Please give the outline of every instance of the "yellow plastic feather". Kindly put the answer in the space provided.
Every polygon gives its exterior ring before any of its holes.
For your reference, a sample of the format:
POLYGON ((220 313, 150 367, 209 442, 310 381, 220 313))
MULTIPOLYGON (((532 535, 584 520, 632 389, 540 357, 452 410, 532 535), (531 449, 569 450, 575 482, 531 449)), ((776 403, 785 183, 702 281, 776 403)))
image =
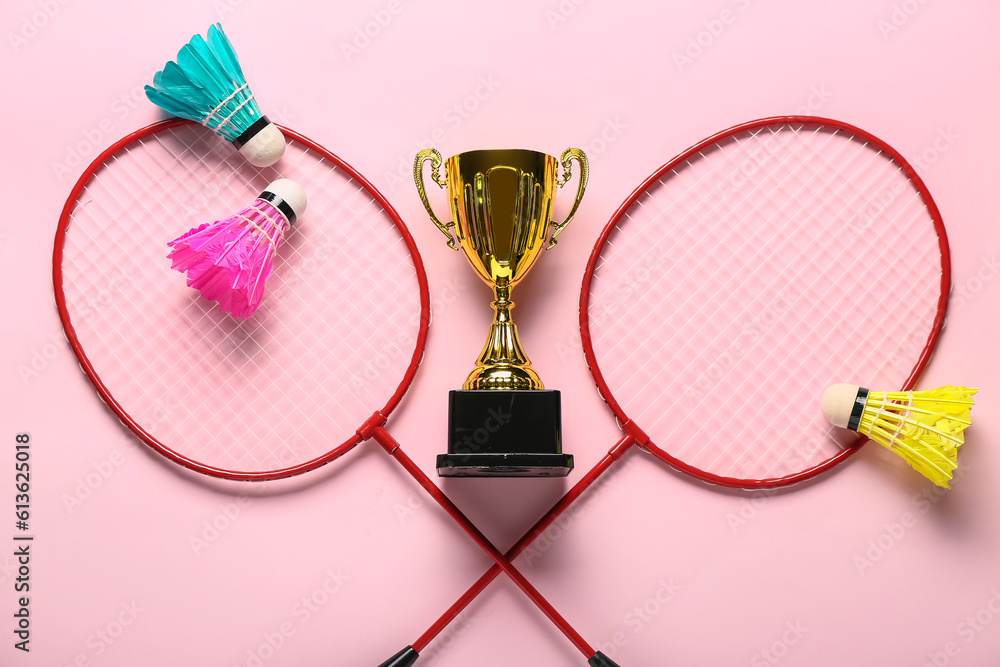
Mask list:
POLYGON ((957 453, 964 440, 964 431, 971 423, 971 409, 974 403, 971 397, 977 393, 978 389, 951 385, 930 390, 906 392, 870 392, 857 430, 902 457, 915 469, 939 486, 950 488, 948 483, 957 464, 957 453))

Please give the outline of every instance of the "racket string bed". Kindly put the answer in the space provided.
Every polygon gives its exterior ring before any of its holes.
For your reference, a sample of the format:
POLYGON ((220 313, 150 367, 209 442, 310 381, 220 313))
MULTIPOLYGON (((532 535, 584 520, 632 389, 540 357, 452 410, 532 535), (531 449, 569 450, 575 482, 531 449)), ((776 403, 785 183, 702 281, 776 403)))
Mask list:
MULTIPOLYGON (((841 368, 830 370, 830 345, 841 359, 859 347, 858 333, 881 335, 869 357, 883 363, 894 355, 885 352, 898 338, 907 317, 923 323, 926 338, 938 306, 941 263, 935 231, 925 200, 898 161, 867 139, 845 131, 784 124, 705 146, 656 177, 634 200, 606 236, 589 306, 603 322, 594 335, 594 352, 612 363, 600 365, 619 405, 637 404, 637 418, 658 442, 672 442, 671 450, 705 466, 746 461, 717 442, 747 440, 748 402, 774 417, 771 439, 775 446, 803 424, 789 416, 802 407, 785 389, 785 362, 774 363, 792 349, 798 362, 791 370, 801 375, 817 367, 824 371, 806 379, 814 396, 841 368), (885 314, 887 324, 869 316, 861 333, 849 313, 859 293, 876 300, 861 306, 885 314), (675 419, 669 405, 680 397, 691 403, 699 418, 675 419), (846 243, 854 228, 863 217, 867 245, 846 243), (621 282, 637 264, 651 274, 624 287, 621 282), (799 338, 825 350, 823 357, 802 348, 799 338), (750 172, 732 191, 732 174, 750 172), (731 209, 711 194, 724 192, 731 209), (872 263, 873 248, 883 254, 883 261, 872 263), (633 359, 657 359, 656 364, 637 364, 633 359), (772 147, 760 155, 762 136, 772 147), (908 308, 892 307, 894 296, 908 308), (674 195, 661 194, 671 184, 674 195), (761 325, 761 314, 773 321, 761 325)), ((841 448, 826 427, 814 430, 821 440, 789 444, 819 462, 841 448)), ((758 471, 759 477, 781 476, 779 469, 758 471)), ((732 470, 714 471, 725 478, 732 470)), ((762 437, 748 438, 757 447, 762 437)))
MULTIPOLYGON (((790 402, 778 406, 769 412, 769 417, 777 423, 785 425, 772 443, 759 452, 759 457, 751 464, 750 469, 762 469, 761 462, 770 454, 777 443, 788 440, 788 448, 781 454, 771 460, 784 460, 786 455, 801 445, 796 442, 800 425, 797 420, 800 415, 798 406, 790 402)), ((766 382, 773 382, 782 365, 775 363, 770 363, 774 354, 790 343, 789 339, 790 333, 774 345, 758 366, 770 365, 770 372, 758 368, 753 370, 751 377, 763 377, 766 382)), ((820 344, 838 336, 838 331, 834 328, 817 326, 810 329, 809 334, 816 333, 818 329, 825 329, 826 333, 819 340, 820 344)), ((753 436, 748 430, 753 427, 747 422, 735 435, 735 439, 753 436)), ((718 417, 723 410, 721 403, 705 423, 710 423, 718 417)), ((840 307, 849 296, 851 289, 845 289, 839 301, 833 305, 840 307)), ((883 293, 881 300, 873 307, 882 311, 889 293, 883 293)), ((802 372, 801 365, 808 362, 804 357, 791 371, 792 375, 802 372)), ((903 322, 897 322, 895 332, 901 331, 907 324, 903 322)), ((736 389, 737 394, 748 383, 744 380, 736 389)), ((732 469, 724 469, 722 474, 729 476, 734 473, 732 469)), ((839 351, 842 357, 849 354, 851 350, 843 349, 839 351)), ((826 434, 831 433, 832 427, 824 426, 826 434)), ((709 462, 709 467, 715 467, 717 459, 709 462)), ((851 334, 861 333, 856 329, 850 330, 851 334)), ((884 309, 888 313, 895 312, 890 309, 884 309)), ((815 308, 806 313, 810 316, 815 308)), ((892 341, 880 341, 888 344, 892 341)), ((701 431, 706 430, 703 424, 701 431)), ((818 320, 821 326, 823 320, 818 320)), ((695 458, 701 453, 697 452, 695 458)))
POLYGON ((410 253, 410 240, 367 184, 326 150, 294 135, 281 164, 281 175, 295 179, 308 189, 314 208, 299 221, 304 233, 289 235, 277 251, 267 296, 253 318, 241 323, 212 309, 170 271, 164 243, 184 230, 241 208, 247 197, 274 179, 275 170, 256 170, 191 122, 169 121, 120 142, 91 167, 65 212, 58 246, 66 328, 108 402, 139 429, 144 440, 223 473, 267 474, 268 461, 298 459, 292 467, 322 456, 332 445, 356 441, 355 430, 379 404, 398 401, 400 378, 408 374, 412 359, 399 344, 414 346, 421 335, 421 280, 410 253), (347 438, 341 443, 330 443, 333 434, 347 438), (352 238, 362 228, 366 239, 352 238))

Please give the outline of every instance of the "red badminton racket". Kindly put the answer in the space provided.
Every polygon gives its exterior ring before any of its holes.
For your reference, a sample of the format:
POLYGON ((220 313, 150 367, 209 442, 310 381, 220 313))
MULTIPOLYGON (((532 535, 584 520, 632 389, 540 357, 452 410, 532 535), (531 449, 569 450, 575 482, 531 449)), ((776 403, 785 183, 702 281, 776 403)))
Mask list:
POLYGON ((388 416, 402 398, 416 371, 427 333, 429 299, 425 274, 410 234, 389 204, 353 169, 311 140, 284 129, 291 151, 276 166, 261 170, 248 166, 238 153, 196 124, 173 119, 149 126, 118 141, 95 160, 77 182, 62 212, 53 253, 56 302, 69 342, 99 394, 125 425, 157 452, 198 472, 227 479, 270 480, 307 472, 343 454, 362 441, 363 425, 376 414, 388 416), (308 210, 292 227, 278 251, 260 310, 247 321, 235 320, 187 286, 184 275, 171 269, 168 242, 195 226, 226 217, 248 205, 261 190, 280 176, 301 183, 310 200, 308 210))
POLYGON ((412 238, 395 210, 358 172, 315 142, 283 127, 289 145, 280 163, 259 171, 197 123, 171 119, 144 128, 113 144, 90 165, 73 188, 61 215, 55 241, 53 271, 56 302, 66 335, 82 367, 103 400, 129 429, 159 454, 200 473, 230 480, 264 481, 302 474, 329 462, 371 437, 384 447, 465 530, 589 659, 596 653, 403 452, 382 426, 413 380, 424 349, 429 321, 429 296, 425 272, 412 238), (298 182, 308 194, 309 206, 278 249, 262 305, 248 320, 236 320, 186 286, 184 276, 171 269, 166 243, 193 227, 238 212, 278 176, 298 182))
MULTIPOLYGON (((657 170, 629 196, 606 225, 588 261, 581 292, 580 323, 585 354, 599 390, 625 433, 620 442, 504 555, 513 560, 633 444, 682 472, 709 483, 749 489, 776 488, 809 479, 848 459, 866 441, 855 433, 831 428, 820 415, 819 400, 827 386, 845 380, 865 386, 912 388, 930 358, 943 325, 950 285, 950 258, 945 230, 938 210, 922 180, 899 153, 869 133, 840 121, 811 117, 775 117, 734 126, 691 147, 657 170)), ((501 571, 493 566, 411 646, 421 652, 501 571)))

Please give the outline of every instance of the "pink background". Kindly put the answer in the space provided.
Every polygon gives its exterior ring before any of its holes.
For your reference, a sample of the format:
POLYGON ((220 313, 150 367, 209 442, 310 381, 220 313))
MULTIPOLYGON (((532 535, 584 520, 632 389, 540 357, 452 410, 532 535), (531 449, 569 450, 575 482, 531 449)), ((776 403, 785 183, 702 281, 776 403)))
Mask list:
MULTIPOLYGON (((554 529, 516 563, 583 636, 625 665, 995 665, 1000 654, 1000 539, 996 401, 1000 236, 996 120, 1000 107, 1000 6, 988 1, 849 0, 837 3, 748 0, 658 3, 581 1, 478 3, 382 0, 347 3, 180 0, 155 11, 142 2, 13 1, 0 9, 3 32, 6 216, 0 224, 0 283, 4 306, 0 426, 0 648, 0 665, 256 665, 375 665, 415 639, 488 565, 488 560, 394 463, 370 443, 317 473, 263 489, 196 478, 138 446, 99 401, 65 342, 52 300, 49 256, 59 212, 74 181, 101 148, 160 116, 141 94, 142 85, 193 34, 222 19, 265 113, 326 145, 371 179, 406 219, 428 267, 435 314, 425 358, 413 387, 387 427, 428 473, 445 444, 447 390, 457 387, 481 345, 488 319, 488 294, 425 217, 408 175, 416 148, 433 144, 447 156, 470 148, 523 147, 556 153, 573 144, 589 152, 593 177, 577 219, 525 284, 518 312, 524 343, 548 386, 563 391, 565 444, 578 466, 570 480, 444 480, 442 487, 501 549, 512 542, 616 441, 619 431, 596 391, 581 354, 576 315, 580 279, 594 240, 614 209, 647 174, 688 145, 731 124, 770 114, 813 113, 853 122, 886 140, 914 162, 942 210, 951 241, 955 289, 946 331, 921 386, 956 383, 982 387, 955 488, 943 496, 886 452, 869 448, 817 482, 772 495, 721 491, 696 483, 639 453, 631 454, 554 529), (19 431, 32 436, 32 651, 14 650, 13 441, 19 431)), ((420 657, 421 666, 583 665, 584 659, 510 583, 500 579, 420 657)))

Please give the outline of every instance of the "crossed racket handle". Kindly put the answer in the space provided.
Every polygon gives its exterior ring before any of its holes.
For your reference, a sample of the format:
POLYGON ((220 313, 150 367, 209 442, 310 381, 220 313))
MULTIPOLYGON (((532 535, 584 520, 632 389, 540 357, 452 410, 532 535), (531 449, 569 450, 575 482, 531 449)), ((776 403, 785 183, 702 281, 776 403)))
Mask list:
MULTIPOLYGON (((590 667, 618 667, 617 663, 592 647, 515 567, 511 561, 522 553, 537 538, 639 439, 624 425, 626 433, 590 471, 585 474, 576 484, 505 553, 501 553, 428 476, 407 456, 398 443, 383 427, 386 417, 378 413, 358 432, 363 438, 372 438, 408 472, 433 499, 447 512, 495 563, 431 626, 414 642, 384 662, 378 667, 408 667, 416 661, 421 651, 471 603, 501 572, 505 573, 586 658, 590 667)), ((656 447, 640 435, 644 447, 656 447)))

